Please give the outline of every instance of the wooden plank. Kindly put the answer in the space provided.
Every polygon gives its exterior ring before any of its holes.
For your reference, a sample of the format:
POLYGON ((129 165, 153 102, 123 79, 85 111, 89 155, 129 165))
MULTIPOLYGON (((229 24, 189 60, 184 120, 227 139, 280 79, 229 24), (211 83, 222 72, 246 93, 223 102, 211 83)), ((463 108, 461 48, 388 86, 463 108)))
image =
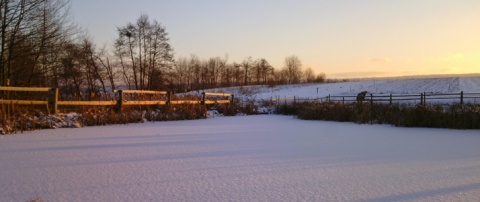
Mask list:
POLYGON ((72 106, 115 106, 117 103, 118 102, 113 100, 111 101, 59 101, 58 100, 57 105, 72 106))
POLYGON ((213 104, 217 104, 216 103, 215 101, 207 100, 203 103, 207 105, 213 104))
POLYGON ((218 104, 230 104, 230 100, 216 100, 215 102, 218 104))
MULTIPOLYGON (((156 94, 165 95, 169 93, 166 91, 158 91, 142 90, 122 90, 123 93, 134 94, 156 94)), ((116 90, 115 92, 117 92, 116 90)))
POLYGON ((176 100, 174 101, 170 101, 170 104, 174 105, 179 104, 199 104, 202 102, 198 100, 176 100))
POLYGON ((54 88, 53 90, 54 92, 54 96, 52 101, 53 107, 53 108, 50 112, 50 113, 55 114, 58 110, 58 100, 59 90, 58 88, 54 88))
POLYGON ((123 105, 165 105, 168 103, 165 101, 125 101, 124 100, 123 105))
POLYGON ((233 95, 229 93, 217 93, 205 92, 205 95, 218 96, 222 96, 227 97, 233 95))
POLYGON ((0 86, 0 90, 5 91, 18 91, 35 92, 47 92, 51 90, 51 88, 39 87, 10 87, 0 86))
POLYGON ((48 101, 34 100, 0 100, 0 104, 9 104, 26 105, 44 105, 48 104, 48 101))
POLYGON ((230 102, 230 100, 206 100, 205 103, 206 104, 208 105, 213 104, 229 104, 230 102))

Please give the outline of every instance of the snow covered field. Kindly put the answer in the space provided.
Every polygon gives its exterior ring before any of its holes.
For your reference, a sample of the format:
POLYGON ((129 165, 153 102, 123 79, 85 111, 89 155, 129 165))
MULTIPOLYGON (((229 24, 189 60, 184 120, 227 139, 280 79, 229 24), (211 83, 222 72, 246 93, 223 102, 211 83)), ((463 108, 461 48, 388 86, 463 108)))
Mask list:
POLYGON ((400 128, 383 125, 359 125, 351 123, 343 123, 299 120, 289 116, 263 115, 258 116, 222 117, 191 121, 163 122, 69 129, 41 130, 18 135, 0 136, 0 201, 25 201, 37 196, 46 201, 274 201, 480 201, 480 130, 463 130, 400 128))
MULTIPOLYGON (((298 98, 318 98, 325 97, 329 95, 357 95, 357 93, 364 91, 374 94, 411 94, 430 93, 434 94, 449 93, 459 93, 462 91, 469 93, 480 93, 480 77, 455 77, 451 78, 435 78, 413 79, 383 79, 356 81, 337 83, 315 84, 303 84, 287 86, 278 86, 271 88, 260 86, 245 87, 250 94, 242 96, 242 91, 237 88, 230 88, 218 89, 218 91, 230 92, 234 93, 237 97, 242 97, 259 100, 269 100, 273 98, 292 98, 295 96, 298 98)), ((480 100, 476 100, 476 103, 480 103, 480 100)))

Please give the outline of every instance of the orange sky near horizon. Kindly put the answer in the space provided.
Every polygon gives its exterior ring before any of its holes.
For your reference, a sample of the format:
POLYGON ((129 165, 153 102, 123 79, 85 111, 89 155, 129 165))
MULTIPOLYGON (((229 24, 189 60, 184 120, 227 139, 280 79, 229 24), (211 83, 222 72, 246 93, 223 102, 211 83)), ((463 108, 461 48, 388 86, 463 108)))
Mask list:
POLYGON ((327 67, 332 65, 333 69, 340 69, 343 67, 352 67, 355 69, 360 69, 365 70, 357 72, 344 70, 346 72, 338 72, 332 71, 328 74, 330 77, 343 78, 374 77, 390 77, 403 76, 449 74, 469 74, 480 73, 480 52, 476 53, 471 53, 467 54, 459 53, 435 57, 415 58, 398 58, 394 57, 372 58, 364 58, 348 62, 344 64, 339 63, 333 64, 320 64, 320 69, 331 69, 327 67))
POLYGON ((346 78, 423 75, 432 74, 457 74, 480 73, 480 0, 437 0, 433 1, 413 0, 368 0, 364 1, 352 0, 339 1, 327 0, 246 0, 238 1, 206 0, 202 1, 190 0, 139 0, 134 2, 127 0, 117 0, 113 10, 111 1, 103 0, 72 0, 71 8, 74 20, 87 29, 89 34, 97 43, 110 45, 117 36, 116 28, 136 21, 141 14, 145 14, 165 26, 170 38, 170 42, 175 51, 175 57, 189 57, 192 53, 203 59, 228 56, 229 62, 240 62, 249 57, 255 59, 264 58, 275 68, 283 68, 284 58, 295 54, 302 62, 304 67, 311 67, 317 73, 324 72, 330 78, 346 78))

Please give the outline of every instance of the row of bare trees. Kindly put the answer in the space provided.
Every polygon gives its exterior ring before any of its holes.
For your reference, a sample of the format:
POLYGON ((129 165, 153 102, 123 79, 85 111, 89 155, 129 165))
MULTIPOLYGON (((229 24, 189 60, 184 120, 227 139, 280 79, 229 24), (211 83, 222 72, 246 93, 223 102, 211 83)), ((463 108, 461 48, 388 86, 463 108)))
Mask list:
POLYGON ((286 57, 283 69, 275 69, 263 58, 257 59, 247 58, 240 62, 229 62, 227 57, 215 57, 205 60, 193 55, 189 57, 181 57, 175 62, 173 51, 165 28, 155 20, 151 21, 147 15, 141 15, 136 21, 117 28, 117 37, 112 47, 104 47, 98 48, 88 36, 82 33, 82 29, 75 25, 69 15, 69 0, 0 0, 0 86, 24 86, 28 87, 39 86, 59 87, 62 93, 63 99, 97 99, 100 95, 111 93, 112 89, 123 88, 145 90, 171 90, 180 91, 257 84, 267 85, 286 84, 305 82, 322 82, 325 78, 324 74, 315 75, 312 69, 303 70, 301 62, 296 56, 286 57))
POLYGON ((285 58, 283 69, 277 69, 271 66, 266 59, 261 58, 255 60, 249 57, 238 63, 236 62, 228 63, 228 57, 216 57, 205 60, 201 60, 195 55, 191 55, 190 58, 184 57, 180 57, 174 66, 176 90, 194 90, 221 87, 226 87, 246 85, 268 85, 293 84, 307 82, 325 82, 325 74, 323 73, 316 75, 314 71, 310 68, 303 69, 300 59, 296 56, 290 56, 285 58))
POLYGON ((134 23, 129 23, 124 27, 118 27, 118 36, 113 48, 104 47, 99 50, 91 39, 71 20, 69 13, 70 2, 66 0, 0 0, 0 86, 45 86, 58 87, 65 96, 77 99, 87 99, 109 92, 120 85, 133 89, 157 89, 164 88, 167 80, 172 78, 168 75, 174 64, 172 49, 169 44, 166 30, 158 22, 150 20, 147 15, 143 15, 134 23))
POLYGON ((108 86, 113 86, 113 82, 108 83, 113 77, 113 69, 107 70, 101 62, 100 57, 92 41, 85 36, 81 36, 81 30, 71 20, 69 16, 69 2, 65 0, 0 0, 0 86, 49 86, 61 88, 63 92, 72 96, 78 96, 87 92, 94 94, 101 89, 106 93, 108 86))

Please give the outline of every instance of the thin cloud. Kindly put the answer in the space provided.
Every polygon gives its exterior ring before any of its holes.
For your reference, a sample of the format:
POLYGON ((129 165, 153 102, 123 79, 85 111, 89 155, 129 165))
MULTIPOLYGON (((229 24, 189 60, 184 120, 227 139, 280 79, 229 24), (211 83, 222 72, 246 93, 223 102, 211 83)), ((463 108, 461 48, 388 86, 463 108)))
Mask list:
POLYGON ((383 57, 385 58, 372 58, 368 60, 368 62, 375 63, 387 63, 391 61, 392 60, 388 57, 383 57))
POLYGON ((456 54, 447 55, 443 57, 445 59, 450 61, 455 60, 462 60, 465 56, 461 53, 454 53, 456 54))
POLYGON ((356 78, 375 77, 385 77, 391 75, 387 72, 371 71, 367 71, 363 72, 348 72, 338 73, 334 73, 328 76, 332 78, 356 78))

